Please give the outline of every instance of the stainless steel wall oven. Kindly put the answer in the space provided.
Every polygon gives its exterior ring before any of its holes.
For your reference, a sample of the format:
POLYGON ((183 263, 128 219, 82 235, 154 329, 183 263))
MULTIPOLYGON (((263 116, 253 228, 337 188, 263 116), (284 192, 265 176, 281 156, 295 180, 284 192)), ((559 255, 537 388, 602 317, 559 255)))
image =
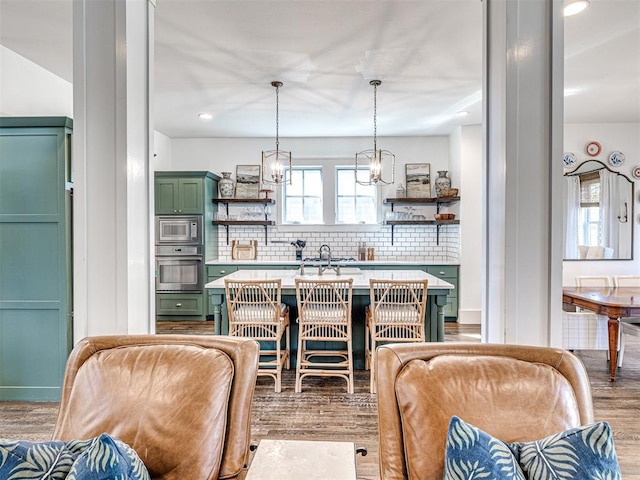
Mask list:
POLYGON ((156 292, 203 292, 204 269, 202 236, 202 216, 191 216, 187 217, 175 216, 156 216, 156 292))

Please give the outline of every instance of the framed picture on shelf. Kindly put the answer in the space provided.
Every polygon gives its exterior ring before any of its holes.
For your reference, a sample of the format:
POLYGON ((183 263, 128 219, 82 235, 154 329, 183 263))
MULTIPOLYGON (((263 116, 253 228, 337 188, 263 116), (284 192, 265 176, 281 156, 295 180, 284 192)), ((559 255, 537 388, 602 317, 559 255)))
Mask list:
POLYGON ((235 197, 241 199, 246 199, 259 198, 260 186, 260 173, 261 165, 238 165, 236 168, 236 180, 235 197))
POLYGON ((431 198, 430 165, 427 163, 417 163, 415 164, 405 164, 405 170, 406 198, 431 198))

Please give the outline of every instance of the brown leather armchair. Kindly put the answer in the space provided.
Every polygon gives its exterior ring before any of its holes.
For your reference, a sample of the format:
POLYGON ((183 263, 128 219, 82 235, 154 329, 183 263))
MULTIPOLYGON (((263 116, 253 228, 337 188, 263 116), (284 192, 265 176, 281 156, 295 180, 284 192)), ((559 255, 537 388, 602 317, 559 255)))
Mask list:
POLYGON ((418 479, 427 480, 443 478, 446 439, 450 418, 455 415, 505 442, 536 440, 564 430, 593 422, 593 412, 590 385, 585 368, 579 359, 563 349, 509 345, 444 343, 388 344, 377 350, 377 391, 380 449, 380 472, 382 480, 418 479))
POLYGON ((68 359, 58 417, 53 436, 57 440, 83 439, 95 437, 105 432, 121 439, 135 450, 147 467, 152 479, 173 480, 243 479, 246 469, 250 440, 251 407, 257 376, 259 345, 255 340, 237 337, 185 335, 145 335, 141 336, 107 336, 87 338, 78 343, 68 359))

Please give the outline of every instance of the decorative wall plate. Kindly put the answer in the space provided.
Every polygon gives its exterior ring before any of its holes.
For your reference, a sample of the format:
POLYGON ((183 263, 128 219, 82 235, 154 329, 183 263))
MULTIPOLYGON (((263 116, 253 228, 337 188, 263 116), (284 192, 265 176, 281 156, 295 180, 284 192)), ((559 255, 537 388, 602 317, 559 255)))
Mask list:
POLYGON ((640 165, 636 165, 633 169, 632 172, 632 176, 637 179, 640 179, 640 165))
POLYGON ((615 166, 619 166, 623 164, 625 159, 625 157, 623 153, 618 151, 613 151, 609 156, 609 161, 610 165, 615 166))
POLYGON ((576 158, 574 154, 571 152, 565 152, 563 158, 564 167, 567 168, 571 166, 576 162, 576 158))
POLYGON ((595 141, 590 141, 586 146, 586 152, 591 156, 597 156, 601 151, 601 144, 595 141))

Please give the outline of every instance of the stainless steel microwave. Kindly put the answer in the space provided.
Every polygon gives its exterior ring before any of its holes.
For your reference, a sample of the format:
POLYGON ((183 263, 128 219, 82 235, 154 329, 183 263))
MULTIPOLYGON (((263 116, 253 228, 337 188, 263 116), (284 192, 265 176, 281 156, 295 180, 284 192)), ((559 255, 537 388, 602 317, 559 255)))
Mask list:
POLYGON ((195 215, 193 216, 156 216, 155 220, 156 240, 156 245, 201 245, 203 240, 202 229, 202 215, 195 215))

